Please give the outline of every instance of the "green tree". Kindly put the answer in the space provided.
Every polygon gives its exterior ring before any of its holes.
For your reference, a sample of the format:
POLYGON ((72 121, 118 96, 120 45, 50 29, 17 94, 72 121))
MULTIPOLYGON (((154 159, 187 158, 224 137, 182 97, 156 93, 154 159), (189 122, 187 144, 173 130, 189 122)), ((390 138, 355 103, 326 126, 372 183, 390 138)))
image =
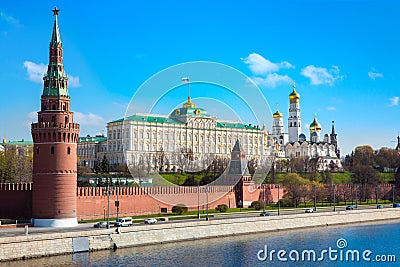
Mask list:
POLYGON ((301 197, 305 198, 308 193, 309 189, 309 185, 310 181, 301 177, 301 176, 296 173, 287 173, 284 178, 282 183, 283 183, 286 189, 286 193, 284 196, 289 199, 291 200, 293 206, 297 207, 300 202, 301 197))
POLYGON ((229 207, 225 204, 220 204, 216 207, 216 211, 222 212, 226 212, 228 208, 229 207))
POLYGON ((259 201, 253 201, 250 206, 250 208, 254 208, 256 210, 261 210, 263 207, 263 203, 259 201))
POLYGON ((174 206, 173 206, 171 210, 172 212, 180 215, 188 211, 188 209, 186 205, 182 204, 178 204, 174 206))

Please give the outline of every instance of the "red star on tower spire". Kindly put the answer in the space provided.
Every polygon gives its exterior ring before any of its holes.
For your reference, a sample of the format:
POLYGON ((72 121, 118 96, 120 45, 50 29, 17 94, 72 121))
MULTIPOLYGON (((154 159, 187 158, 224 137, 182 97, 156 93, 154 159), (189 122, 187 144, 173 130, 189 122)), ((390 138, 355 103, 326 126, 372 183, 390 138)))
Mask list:
POLYGON ((52 9, 53 15, 54 16, 58 16, 58 14, 60 10, 59 9, 58 10, 56 6, 53 11, 52 9))

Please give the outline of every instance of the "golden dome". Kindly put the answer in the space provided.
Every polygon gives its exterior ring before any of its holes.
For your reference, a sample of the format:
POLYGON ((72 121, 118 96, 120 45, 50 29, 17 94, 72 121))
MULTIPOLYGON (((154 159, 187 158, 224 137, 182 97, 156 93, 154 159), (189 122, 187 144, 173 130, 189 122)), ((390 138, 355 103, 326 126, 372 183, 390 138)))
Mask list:
POLYGON ((310 130, 310 132, 318 132, 322 130, 321 126, 317 120, 315 116, 314 119, 312 123, 311 123, 309 128, 310 130))
POLYGON ((289 99, 299 99, 300 97, 300 96, 296 91, 294 88, 292 92, 289 96, 289 99))
POLYGON ((283 117, 282 113, 278 110, 273 114, 273 118, 283 118, 283 117))

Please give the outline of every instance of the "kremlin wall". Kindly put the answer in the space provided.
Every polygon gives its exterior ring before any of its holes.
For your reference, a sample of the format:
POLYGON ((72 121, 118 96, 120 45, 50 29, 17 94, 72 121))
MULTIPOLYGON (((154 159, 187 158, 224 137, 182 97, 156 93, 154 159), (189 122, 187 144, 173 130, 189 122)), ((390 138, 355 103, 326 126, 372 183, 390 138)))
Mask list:
MULTIPOLYGON (((179 204, 192 203, 198 199, 197 187, 120 187, 118 191, 119 209, 119 217, 149 214, 159 214, 162 208, 166 208, 170 212, 173 205, 179 204), (176 201, 170 204, 164 203, 159 200, 166 194, 176 201)), ((269 184, 265 184, 257 186, 250 182, 240 182, 233 188, 225 187, 221 186, 209 187, 209 209, 215 209, 217 205, 224 204, 232 208, 238 206, 239 201, 242 201, 244 207, 248 207, 252 201, 259 201, 263 202, 265 192, 265 200, 267 204, 278 202, 278 189, 276 185, 269 184), (219 194, 223 196, 215 200, 219 194)), ((11 219, 28 220, 32 218, 32 183, 26 183, 22 184, 0 184, 0 219, 11 219)), ((101 219, 107 216, 108 199, 106 187, 78 187, 76 192, 77 212, 77 220, 101 219)), ((381 184, 379 188, 379 199, 385 198, 391 199, 392 184, 381 184)), ((117 190, 112 190, 110 196, 110 217, 116 217, 116 209, 115 202, 117 199, 117 190)), ((375 186, 371 185, 366 188, 367 195, 364 196, 371 201, 371 204, 375 203, 375 186)), ((339 192, 351 191, 354 185, 350 184, 338 184, 336 190, 339 199, 340 196, 339 192)), ((202 211, 206 209, 205 196, 205 192, 200 192, 200 208, 202 211)), ((279 193, 281 198, 286 192, 286 188, 281 188, 279 193)), ((197 205, 195 206, 190 206, 188 210, 197 210, 197 205)), ((307 199, 307 201, 312 201, 312 199, 307 199)), ((329 188, 330 184, 325 187, 329 188)))

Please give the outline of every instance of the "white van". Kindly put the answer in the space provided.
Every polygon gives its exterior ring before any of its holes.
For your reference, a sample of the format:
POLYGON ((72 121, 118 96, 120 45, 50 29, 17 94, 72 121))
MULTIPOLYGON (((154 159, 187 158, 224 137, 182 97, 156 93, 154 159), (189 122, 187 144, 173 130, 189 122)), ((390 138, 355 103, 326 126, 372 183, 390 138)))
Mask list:
POLYGON ((133 225, 132 218, 130 217, 126 217, 124 218, 118 218, 115 223, 114 226, 118 227, 131 226, 133 225))

